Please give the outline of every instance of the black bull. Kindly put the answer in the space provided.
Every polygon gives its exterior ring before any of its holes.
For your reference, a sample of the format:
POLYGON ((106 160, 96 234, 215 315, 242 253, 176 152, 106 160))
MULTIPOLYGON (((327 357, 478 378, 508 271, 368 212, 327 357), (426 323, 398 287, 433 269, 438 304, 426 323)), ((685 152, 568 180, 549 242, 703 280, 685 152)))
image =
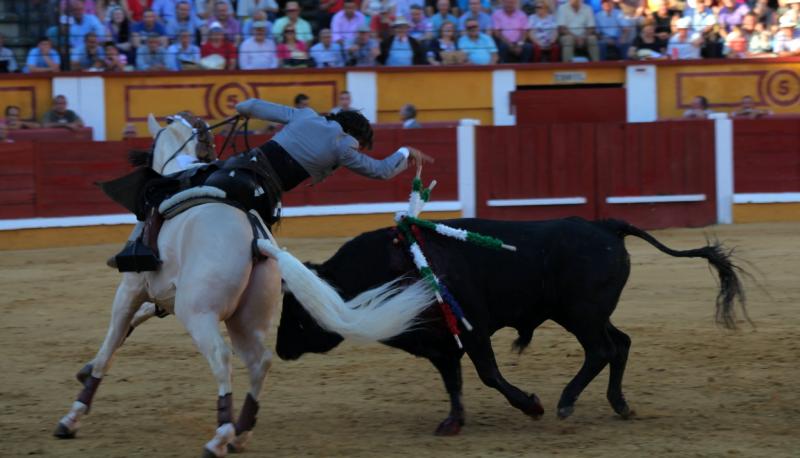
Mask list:
MULTIPOLYGON (((563 418, 572 414, 578 396, 598 373, 608 364, 610 368, 607 398, 615 412, 625 418, 632 413, 624 397, 621 385, 631 342, 629 336, 612 325, 610 319, 630 273, 629 255, 624 246, 624 236, 637 236, 670 256, 705 258, 719 275, 720 289, 716 304, 716 320, 730 329, 734 326, 734 303, 738 297, 744 308, 743 296, 736 268, 720 245, 707 245, 701 248, 683 251, 671 250, 644 231, 617 219, 591 222, 576 218, 540 222, 506 222, 472 219, 447 221, 449 225, 494 236, 517 247, 518 252, 498 251, 472 245, 425 231, 423 248, 432 267, 459 302, 475 330, 461 332, 464 351, 458 348, 437 307, 431 307, 418 328, 389 340, 385 344, 429 359, 440 372, 451 401, 451 412, 436 430, 437 434, 457 434, 464 423, 464 410, 460 400, 462 384, 460 357, 467 352, 484 384, 501 392, 511 405, 535 418, 544 412, 537 396, 525 393, 504 379, 497 366, 489 337, 501 327, 515 328, 519 335, 513 346, 521 352, 531 341, 534 329, 548 319, 555 321, 577 337, 585 352, 585 360, 577 374, 564 389, 558 404, 558 415, 563 418)), ((414 276, 415 268, 403 243, 398 243, 395 229, 382 229, 360 235, 342 246, 331 259, 313 268, 349 299, 368 289, 403 275, 414 276)), ((289 293, 284 299, 276 350, 281 359, 296 359, 306 352, 326 352, 339 344, 343 337, 323 330, 289 293)))

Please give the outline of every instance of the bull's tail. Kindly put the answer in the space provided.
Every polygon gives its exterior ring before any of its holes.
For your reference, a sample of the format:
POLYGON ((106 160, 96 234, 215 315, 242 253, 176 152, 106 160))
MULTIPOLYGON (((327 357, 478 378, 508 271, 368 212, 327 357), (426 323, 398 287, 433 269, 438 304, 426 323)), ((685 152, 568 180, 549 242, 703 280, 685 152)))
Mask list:
POLYGON ((287 288, 293 293, 300 303, 322 327, 347 339, 370 342, 385 340, 407 331, 416 325, 420 313, 435 301, 434 293, 427 283, 418 281, 408 286, 401 286, 396 280, 366 291, 349 301, 343 300, 333 287, 319 277, 288 252, 280 249, 277 244, 267 240, 258 240, 259 250, 277 261, 287 288))
POLYGON ((705 247, 687 250, 674 250, 664 245, 649 233, 626 222, 618 220, 606 220, 605 224, 621 236, 633 235, 644 240, 661 251, 674 257, 703 258, 716 270, 720 281, 720 289, 716 301, 716 322, 729 329, 735 329, 735 302, 739 302, 744 318, 750 321, 745 308, 746 301, 743 288, 737 272, 742 270, 731 261, 732 250, 728 250, 720 242, 708 243, 705 247))

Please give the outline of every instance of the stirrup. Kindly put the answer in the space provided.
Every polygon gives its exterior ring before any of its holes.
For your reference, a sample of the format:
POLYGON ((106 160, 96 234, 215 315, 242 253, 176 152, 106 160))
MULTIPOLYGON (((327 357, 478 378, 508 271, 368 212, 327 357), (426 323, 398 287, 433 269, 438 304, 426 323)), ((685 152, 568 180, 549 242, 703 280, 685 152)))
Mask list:
POLYGON ((160 260, 153 250, 138 239, 134 241, 128 241, 122 251, 114 257, 117 269, 121 272, 133 272, 154 271, 158 270, 161 264, 160 260))

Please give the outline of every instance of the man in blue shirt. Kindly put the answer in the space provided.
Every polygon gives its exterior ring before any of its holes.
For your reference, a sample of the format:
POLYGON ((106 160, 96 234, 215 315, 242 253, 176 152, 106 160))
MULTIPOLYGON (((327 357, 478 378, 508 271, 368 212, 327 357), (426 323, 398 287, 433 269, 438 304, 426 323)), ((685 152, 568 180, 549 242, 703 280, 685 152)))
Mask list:
POLYGON ((144 46, 144 42, 147 37, 154 34, 162 37, 162 46, 166 46, 167 42, 166 37, 166 31, 164 26, 158 22, 156 14, 152 10, 148 10, 143 13, 141 22, 136 23, 132 26, 133 46, 137 48, 144 46))
POLYGON ((470 19, 475 19, 478 23, 480 32, 486 34, 491 34, 492 22, 491 16, 482 10, 482 0, 469 0, 469 4, 468 11, 461 16, 458 21, 458 30, 463 33, 466 32, 466 22, 470 19))
POLYGON ((614 7, 612 0, 601 0, 601 11, 595 13, 595 20, 598 37, 598 42, 601 60, 609 60, 607 59, 619 60, 627 55, 627 45, 624 44, 631 40, 622 39, 627 24, 620 10, 614 7))
POLYGON ((4 35, 0 34, 0 62, 7 62, 5 65, 5 72, 16 72, 18 69, 17 63, 13 52, 9 49, 4 47, 4 35))
POLYGON ((167 49, 166 63, 168 70, 177 71, 183 70, 185 65, 192 63, 199 65, 201 55, 199 47, 192 43, 193 34, 186 30, 179 32, 177 42, 167 49))
POLYGON ((471 19, 466 22, 466 29, 467 33, 458 40, 458 49, 467 54, 467 58, 470 63, 482 65, 496 64, 498 56, 498 51, 494 40, 486 34, 480 32, 478 21, 474 19, 471 19))
POLYGON ((331 30, 326 28, 321 30, 319 34, 319 42, 310 48, 310 54, 318 68, 325 67, 343 67, 345 63, 344 60, 344 52, 340 43, 332 41, 332 34, 331 30))
POLYGON ((398 66, 423 65, 427 63, 424 51, 418 41, 408 35, 410 24, 404 17, 399 16, 392 24, 394 35, 386 39, 381 43, 380 50, 380 54, 376 60, 382 64, 389 66, 398 66))
POLYGON ((73 71, 78 70, 99 69, 103 67, 103 61, 105 58, 105 53, 99 42, 96 34, 90 32, 86 36, 82 45, 72 49, 71 56, 71 68, 73 71))
POLYGON ((78 47, 82 45, 85 37, 88 33, 93 32, 105 42, 106 30, 102 23, 94 14, 85 14, 85 6, 83 0, 73 0, 70 4, 70 10, 72 18, 69 30, 71 47, 78 47))
POLYGON ((57 52, 53 50, 50 40, 45 37, 39 39, 36 49, 32 48, 28 54, 24 71, 25 73, 46 72, 58 72, 60 69, 60 58, 57 52))
POLYGON ((173 41, 177 40, 179 33, 183 31, 188 31, 193 38, 198 27, 198 23, 192 13, 191 4, 186 0, 180 0, 176 6, 175 15, 166 22, 166 34, 169 39, 173 41))
POLYGON ((141 46, 137 48, 136 61, 136 69, 144 71, 160 71, 167 70, 167 63, 165 50, 161 45, 162 41, 162 37, 157 34, 152 34, 147 37, 146 46, 141 46))
POLYGON ((433 31, 434 37, 439 39, 439 32, 443 23, 448 21, 458 25, 458 19, 450 13, 450 0, 438 0, 436 3, 437 12, 429 18, 433 31))

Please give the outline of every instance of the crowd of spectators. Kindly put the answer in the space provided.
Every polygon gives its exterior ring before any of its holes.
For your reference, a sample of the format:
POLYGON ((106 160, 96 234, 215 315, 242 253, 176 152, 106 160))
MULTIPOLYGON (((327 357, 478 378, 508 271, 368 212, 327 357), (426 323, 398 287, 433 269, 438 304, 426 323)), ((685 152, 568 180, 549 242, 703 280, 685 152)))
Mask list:
POLYGON ((68 70, 97 71, 223 69, 267 69, 283 67, 331 67, 517 63, 551 61, 587 61, 633 59, 667 59, 732 58, 800 55, 800 0, 297 0, 51 0, 59 12, 57 21, 28 53, 25 63, 19 66, 0 35, 0 71, 34 72, 68 70))

